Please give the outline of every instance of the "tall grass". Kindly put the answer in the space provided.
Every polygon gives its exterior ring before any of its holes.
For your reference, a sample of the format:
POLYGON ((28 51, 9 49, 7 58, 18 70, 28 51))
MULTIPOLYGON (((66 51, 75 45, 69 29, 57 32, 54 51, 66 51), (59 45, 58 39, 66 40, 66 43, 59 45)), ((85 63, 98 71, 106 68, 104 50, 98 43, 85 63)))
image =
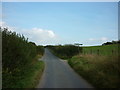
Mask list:
MULTIPOLYGON (((35 63, 35 61, 34 57, 35 58, 38 53, 43 54, 43 47, 39 46, 37 46, 33 43, 27 41, 29 40, 27 39, 22 35, 18 34, 15 32, 8 31, 8 29, 6 28, 0 28, 0 30, 2 33, 2 77, 3 75, 2 80, 3 81, 2 84, 3 88, 19 87, 23 87, 24 85, 19 83, 19 81, 23 80, 25 79, 27 74, 30 70, 30 68, 34 68, 35 67, 33 63, 34 61, 35 63)), ((32 71, 31 72, 32 74, 32 71)))
MULTIPOLYGON (((106 50, 106 54, 104 53, 100 54, 102 55, 92 54, 83 54, 72 57, 73 58, 68 61, 68 62, 75 71, 77 72, 97 88, 120 88, 119 83, 120 85, 120 75, 119 60, 120 56, 119 58, 119 53, 111 55, 110 56, 109 49, 111 50, 111 48, 109 47, 116 48, 112 46, 115 46, 113 45, 109 46, 106 46, 101 49, 105 50, 104 49, 106 50), (108 53, 107 51, 108 49, 108 53)), ((97 47, 89 47, 91 48, 87 48, 87 50, 99 48, 97 47)))

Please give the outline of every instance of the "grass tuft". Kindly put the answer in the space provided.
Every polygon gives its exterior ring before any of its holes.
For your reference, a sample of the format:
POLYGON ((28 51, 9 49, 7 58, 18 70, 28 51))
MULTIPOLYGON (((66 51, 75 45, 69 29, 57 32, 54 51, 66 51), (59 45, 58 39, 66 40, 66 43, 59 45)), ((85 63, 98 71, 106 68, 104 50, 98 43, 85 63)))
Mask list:
POLYGON ((93 84, 94 87, 99 88, 120 88, 119 83, 120 85, 120 76, 119 78, 120 74, 120 69, 118 65, 118 57, 117 55, 113 56, 101 56, 95 55, 88 54, 84 55, 79 55, 75 56, 71 59, 68 62, 75 71, 87 80, 92 84, 93 84))

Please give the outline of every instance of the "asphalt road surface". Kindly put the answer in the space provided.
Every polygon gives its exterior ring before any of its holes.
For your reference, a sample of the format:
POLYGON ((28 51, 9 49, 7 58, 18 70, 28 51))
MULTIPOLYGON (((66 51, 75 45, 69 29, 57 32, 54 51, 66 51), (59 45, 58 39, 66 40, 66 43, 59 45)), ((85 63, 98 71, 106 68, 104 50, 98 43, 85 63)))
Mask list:
POLYGON ((45 49, 45 51, 44 55, 41 60, 43 60, 45 63, 45 69, 42 76, 40 81, 37 87, 38 88, 93 88, 88 82, 81 77, 69 66, 65 60, 64 61, 61 59, 52 54, 48 49, 45 49))

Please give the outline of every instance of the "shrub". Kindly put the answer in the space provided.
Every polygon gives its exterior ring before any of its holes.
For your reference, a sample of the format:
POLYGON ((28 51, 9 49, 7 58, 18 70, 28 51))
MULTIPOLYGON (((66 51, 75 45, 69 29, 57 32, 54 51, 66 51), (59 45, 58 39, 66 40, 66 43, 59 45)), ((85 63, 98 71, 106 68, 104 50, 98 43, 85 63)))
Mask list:
POLYGON ((2 33, 2 68, 3 84, 2 82, 3 88, 5 88, 9 86, 15 85, 17 81, 21 80, 22 79, 22 75, 24 75, 25 71, 29 69, 29 67, 33 67, 31 65, 33 61, 34 63, 34 58, 38 53, 42 54, 43 52, 43 47, 35 46, 37 45, 33 42, 28 42, 28 38, 27 40, 23 35, 18 34, 15 32, 8 31, 8 29, 6 28, 0 28, 0 30, 2 33))
POLYGON ((82 53, 82 48, 81 47, 77 48, 79 47, 72 45, 65 45, 61 46, 63 45, 60 45, 56 46, 46 46, 51 50, 52 50, 53 53, 59 57, 63 59, 71 58, 73 56, 79 53, 79 52, 82 53))

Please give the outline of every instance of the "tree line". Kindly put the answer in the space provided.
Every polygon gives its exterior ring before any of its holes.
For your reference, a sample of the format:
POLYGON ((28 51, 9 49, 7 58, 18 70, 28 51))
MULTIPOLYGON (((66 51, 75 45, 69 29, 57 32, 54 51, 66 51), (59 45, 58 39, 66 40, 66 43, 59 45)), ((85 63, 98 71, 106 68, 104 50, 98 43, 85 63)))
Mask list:
POLYGON ((80 53, 82 53, 82 47, 80 47, 70 44, 66 45, 53 45, 55 46, 51 45, 45 46, 48 48, 57 56, 63 59, 73 58, 71 57, 80 53))
POLYGON ((7 87, 9 83, 10 85, 15 84, 16 81, 17 83, 17 81, 22 79, 22 75, 24 75, 25 71, 25 70, 29 70, 28 68, 32 66, 32 62, 34 62, 34 57, 35 59, 36 55, 40 54, 42 55, 44 51, 44 50, 43 46, 38 46, 33 42, 29 42, 28 39, 26 39, 23 35, 19 34, 15 33, 17 32, 12 32, 7 29, 9 28, 1 28, 0 26, 0 33, 2 33, 2 81, 3 81, 2 85, 3 87, 7 87))
POLYGON ((116 44, 120 44, 120 40, 116 41, 112 40, 114 41, 104 43, 101 45, 107 45, 116 44))

